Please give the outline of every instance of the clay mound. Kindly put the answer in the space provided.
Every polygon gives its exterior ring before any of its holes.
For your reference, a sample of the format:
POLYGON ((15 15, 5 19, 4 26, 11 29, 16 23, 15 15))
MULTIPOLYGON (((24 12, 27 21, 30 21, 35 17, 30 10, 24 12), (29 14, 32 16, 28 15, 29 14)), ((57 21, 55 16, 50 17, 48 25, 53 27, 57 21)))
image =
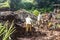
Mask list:
POLYGON ((13 13, 18 14, 19 18, 23 20, 26 20, 24 19, 28 16, 27 15, 31 16, 31 17, 33 20, 34 21, 38 20, 35 18, 38 18, 31 13, 23 9, 21 10, 19 10, 13 13))
MULTIPOLYGON (((32 13, 30 13, 25 10, 18 10, 18 11, 14 11, 14 12, 13 11, 2 11, 2 12, 0 12, 0 19, 3 15, 5 18, 1 18, 4 19, 9 16, 11 17, 12 20, 13 18, 11 16, 14 16, 15 17, 15 19, 20 19, 22 20, 25 21, 25 18, 27 17, 27 15, 31 16, 31 18, 35 21, 36 21, 36 16, 34 16, 32 13), (15 16, 14 15, 15 15, 15 16)), ((8 20, 8 19, 7 20, 8 20)))
MULTIPOLYGON (((14 19, 14 26, 16 30, 12 35, 12 37, 11 35, 12 39, 16 40, 15 39, 17 40, 17 37, 21 37, 23 34, 23 36, 26 35, 25 28, 23 27, 24 25, 25 19, 27 15, 30 15, 31 17, 34 21, 35 22, 36 21, 36 17, 32 14, 26 11, 22 10, 22 13, 20 9, 19 11, 14 11, 16 12, 10 11, 4 11, 0 12, 0 22, 4 24, 7 20, 11 23, 14 19)), ((33 30, 35 30, 34 27, 33 30)))

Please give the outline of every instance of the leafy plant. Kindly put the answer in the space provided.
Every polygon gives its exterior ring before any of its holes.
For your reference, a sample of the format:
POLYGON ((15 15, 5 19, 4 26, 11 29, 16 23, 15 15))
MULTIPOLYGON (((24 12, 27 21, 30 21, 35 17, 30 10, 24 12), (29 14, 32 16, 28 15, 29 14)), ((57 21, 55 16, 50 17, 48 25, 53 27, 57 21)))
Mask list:
POLYGON ((33 13, 35 16, 38 16, 39 12, 38 10, 34 10, 33 13))
POLYGON ((0 38, 3 34, 3 36, 2 40, 9 40, 10 35, 15 31, 15 28, 12 26, 14 25, 13 21, 9 28, 8 27, 9 23, 8 25, 8 21, 2 26, 1 22, 0 25, 0 38))
POLYGON ((9 0, 4 1, 6 2, 0 3, 0 8, 10 8, 10 4, 9 6, 10 2, 9 0))
POLYGON ((0 23, 0 36, 4 33, 5 27, 1 25, 3 24, 0 23))

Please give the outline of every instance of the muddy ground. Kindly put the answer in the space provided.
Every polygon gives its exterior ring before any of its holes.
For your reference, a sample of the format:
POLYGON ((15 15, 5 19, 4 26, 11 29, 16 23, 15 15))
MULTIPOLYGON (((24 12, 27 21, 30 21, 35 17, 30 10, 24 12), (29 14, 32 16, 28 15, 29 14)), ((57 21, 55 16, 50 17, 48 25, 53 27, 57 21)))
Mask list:
POLYGON ((58 31, 52 30, 48 31, 50 30, 41 30, 37 32, 32 33, 34 32, 31 32, 31 34, 27 33, 23 36, 19 37, 16 38, 19 40, 60 40, 60 32, 58 31))
POLYGON ((24 18, 28 15, 32 16, 30 17, 34 20, 34 24, 36 21, 36 17, 34 15, 30 14, 27 14, 29 13, 21 10, 17 11, 16 11, 12 13, 11 11, 6 11, 2 12, 2 15, 0 11, 0 22, 4 24, 4 21, 5 23, 8 19, 10 23, 12 20, 15 20, 14 25, 15 23, 14 28, 15 26, 16 30, 11 36, 12 40, 60 40, 60 30, 59 32, 60 29, 54 30, 42 29, 38 30, 40 31, 35 31, 35 27, 34 29, 33 27, 31 32, 27 32, 25 31, 25 27, 23 27, 24 25, 23 24, 25 20, 24 18), (57 30, 58 30, 58 31, 57 32, 57 30))

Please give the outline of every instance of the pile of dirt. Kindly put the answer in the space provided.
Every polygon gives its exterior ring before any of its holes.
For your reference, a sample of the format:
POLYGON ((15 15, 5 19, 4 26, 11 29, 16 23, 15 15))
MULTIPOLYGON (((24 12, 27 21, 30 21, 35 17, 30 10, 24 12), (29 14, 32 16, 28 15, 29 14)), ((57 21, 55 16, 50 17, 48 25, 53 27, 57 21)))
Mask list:
MULTIPOLYGON (((11 23, 14 19, 14 26, 16 30, 12 35, 13 36, 11 36, 13 40, 17 40, 17 37, 21 37, 23 34, 23 36, 26 35, 25 29, 24 25, 25 19, 27 16, 28 15, 32 16, 31 17, 34 21, 35 22, 36 21, 36 17, 32 14, 28 12, 25 10, 20 10, 16 11, 12 12, 14 11, 1 11, 0 14, 0 23, 4 24, 8 19, 9 23, 11 23)), ((35 30, 34 27, 33 30, 35 30)))

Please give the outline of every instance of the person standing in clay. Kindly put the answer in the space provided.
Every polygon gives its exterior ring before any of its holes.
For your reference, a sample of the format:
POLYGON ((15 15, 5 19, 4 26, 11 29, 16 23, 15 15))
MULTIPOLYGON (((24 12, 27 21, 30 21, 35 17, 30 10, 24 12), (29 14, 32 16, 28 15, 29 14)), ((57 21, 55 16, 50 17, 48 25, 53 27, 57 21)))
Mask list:
POLYGON ((42 17, 42 16, 39 12, 39 15, 37 17, 37 24, 40 25, 42 17))
POLYGON ((42 20, 43 22, 42 18, 42 14, 40 12, 38 16, 37 15, 37 20, 38 30, 39 32, 39 30, 42 25, 42 20))
POLYGON ((26 22, 26 30, 27 32, 32 30, 32 18, 31 20, 30 16, 28 16, 25 18, 26 22))

